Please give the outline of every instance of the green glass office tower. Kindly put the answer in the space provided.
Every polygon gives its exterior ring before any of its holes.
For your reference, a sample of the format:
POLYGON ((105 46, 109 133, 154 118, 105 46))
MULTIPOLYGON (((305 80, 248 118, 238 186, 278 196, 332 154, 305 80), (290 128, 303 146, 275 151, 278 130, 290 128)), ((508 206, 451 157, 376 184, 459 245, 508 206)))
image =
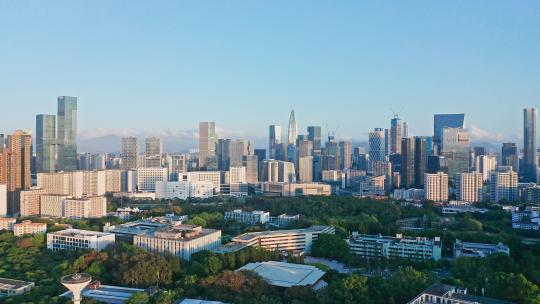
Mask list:
POLYGON ((58 99, 58 147, 57 151, 58 163, 58 171, 72 171, 77 170, 77 97, 60 96, 58 99))
POLYGON ((39 174, 43 172, 48 173, 55 172, 56 168, 55 158, 56 156, 56 119, 55 115, 40 114, 36 116, 36 170, 39 174))

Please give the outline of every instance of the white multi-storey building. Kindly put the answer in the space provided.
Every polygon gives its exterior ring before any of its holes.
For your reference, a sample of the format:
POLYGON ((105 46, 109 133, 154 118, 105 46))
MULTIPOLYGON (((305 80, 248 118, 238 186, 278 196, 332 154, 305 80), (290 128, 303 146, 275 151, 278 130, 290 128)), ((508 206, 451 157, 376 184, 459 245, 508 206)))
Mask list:
POLYGON ((179 173, 179 181, 187 181, 192 183, 195 182, 211 182, 216 193, 220 191, 221 179, 221 171, 194 171, 190 172, 179 173))
POLYGON ((185 181, 172 181, 168 182, 164 181, 157 181, 156 184, 156 189, 155 191, 157 199, 180 199, 184 200, 190 197, 190 191, 189 182, 185 181))
POLYGON ((518 173, 511 171, 504 172, 492 172, 491 175, 489 184, 490 194, 490 200, 497 203, 503 201, 513 202, 518 200, 518 173))
POLYGON ((475 161, 475 166, 476 172, 478 172, 481 174, 483 181, 488 181, 490 177, 491 172, 495 171, 497 167, 497 160, 495 156, 487 155, 479 155, 481 156, 476 156, 475 161))
POLYGON ((47 224, 45 223, 35 223, 29 220, 25 220, 25 221, 13 225, 13 231, 15 236, 20 236, 28 234, 34 234, 45 233, 47 230, 47 224))
POLYGON ((483 197, 483 178, 481 173, 475 172, 470 173, 458 173, 456 177, 456 194, 457 198, 461 201, 472 202, 478 202, 482 201, 483 197))
POLYGON ((425 199, 437 202, 444 202, 448 201, 448 174, 441 172, 433 174, 425 173, 425 180, 424 184, 425 190, 425 199))
POLYGON ((400 233, 394 237, 378 235, 362 235, 355 232, 348 240, 351 252, 364 258, 399 258, 417 260, 439 260, 441 257, 441 242, 439 236, 432 239, 422 237, 412 238, 403 237, 400 233))
POLYGON ((162 254, 168 256, 173 256, 181 258, 185 260, 190 260, 192 254, 200 251, 217 249, 221 244, 221 230, 204 229, 200 226, 188 225, 177 225, 157 230, 151 230, 146 233, 135 235, 133 238, 133 244, 137 247, 149 252, 162 254))
POLYGON ((139 191, 148 192, 154 192, 156 188, 156 182, 164 182, 168 181, 168 172, 167 168, 155 167, 146 167, 137 169, 137 186, 139 191))
POLYGON ((208 198, 214 196, 214 183, 210 181, 195 181, 189 183, 189 189, 190 197, 195 198, 203 198, 201 199, 208 198))
POLYGON ((252 225, 259 224, 264 224, 268 222, 270 218, 270 214, 271 213, 257 210, 251 211, 243 211, 240 209, 235 209, 237 210, 229 211, 225 212, 224 218, 226 221, 233 220, 240 223, 250 224, 252 225))
POLYGON ((226 183, 231 184, 236 184, 247 183, 246 176, 246 167, 230 167, 228 173, 228 179, 226 183))
POLYGON ((335 234, 335 230, 334 227, 328 226, 314 226, 304 229, 282 230, 269 231, 246 233, 235 237, 231 240, 237 244, 245 246, 261 247, 268 250, 290 251, 310 253, 312 244, 314 240, 317 240, 320 234, 335 234))
POLYGON ((115 235, 111 233, 90 231, 75 229, 67 229, 62 231, 52 232, 47 234, 47 248, 54 251, 64 250, 69 251, 74 251, 80 249, 92 249, 98 251, 105 249, 106 247, 115 243, 115 235))

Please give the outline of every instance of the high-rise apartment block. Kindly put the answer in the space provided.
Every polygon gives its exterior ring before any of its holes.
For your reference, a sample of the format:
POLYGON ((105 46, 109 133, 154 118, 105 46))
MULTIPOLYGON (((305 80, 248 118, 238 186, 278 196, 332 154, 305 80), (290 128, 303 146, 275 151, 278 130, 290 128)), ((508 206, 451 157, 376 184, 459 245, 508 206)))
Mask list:
POLYGON ((424 184, 425 190, 425 199, 436 202, 444 202, 448 201, 448 174, 441 172, 433 174, 427 173, 425 175, 425 180, 424 184))
POLYGON ((478 202, 482 201, 483 197, 483 178, 481 173, 475 172, 470 173, 461 173, 457 174, 456 183, 456 195, 458 200, 468 202, 478 202))
POLYGON ((139 157, 139 153, 140 147, 138 138, 134 137, 127 137, 122 139, 121 165, 121 169, 128 170, 135 170, 140 167, 139 157))
POLYGON ((513 202, 518 200, 518 174, 513 171, 509 171, 501 172, 497 171, 491 173, 489 185, 490 193, 490 198, 492 202, 498 203, 502 201, 513 202))

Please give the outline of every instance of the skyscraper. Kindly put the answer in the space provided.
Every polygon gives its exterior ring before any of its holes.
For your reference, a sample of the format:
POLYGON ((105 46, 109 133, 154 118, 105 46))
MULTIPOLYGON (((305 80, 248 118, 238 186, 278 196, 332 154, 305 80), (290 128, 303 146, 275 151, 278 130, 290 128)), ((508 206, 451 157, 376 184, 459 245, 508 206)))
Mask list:
POLYGON ((415 166, 415 142, 413 138, 401 138, 401 156, 402 154, 401 161, 401 183, 404 188, 411 188, 415 186, 415 174, 414 170, 415 166))
POLYGON ((280 125, 270 125, 269 128, 269 156, 267 156, 271 159, 278 159, 279 150, 281 150, 281 140, 282 130, 280 125))
POLYGON ((519 158, 517 145, 514 143, 503 143, 501 151, 502 165, 503 166, 512 166, 512 170, 516 172, 520 171, 519 170, 519 158))
POLYGON ((469 135, 467 130, 459 128, 443 128, 442 132, 441 141, 442 148, 440 154, 448 159, 448 171, 449 178, 454 179, 457 173, 465 173, 469 171, 469 135))
POLYGON ((55 115, 40 114, 36 116, 36 171, 39 173, 45 172, 46 173, 51 173, 56 171, 56 119, 55 115))
POLYGON ((14 215, 19 213, 20 191, 31 188, 31 151, 32 138, 30 134, 21 130, 16 130, 13 134, 8 136, 7 152, 8 152, 6 165, 8 165, 7 172, 8 213, 14 215))
POLYGON ((385 131, 381 128, 375 128, 373 132, 369 132, 369 152, 368 150, 370 160, 375 161, 385 161, 385 131))
POLYGON ((390 140, 390 154, 394 153, 401 154, 401 148, 402 128, 401 119, 396 114, 392 120, 391 119, 390 140))
POLYGON ((414 182, 416 188, 423 188, 424 184, 424 175, 426 172, 426 165, 427 161, 426 150, 426 137, 416 136, 414 139, 414 146, 415 144, 414 153, 414 182))
POLYGON ((352 153, 351 148, 351 142, 349 141, 341 141, 337 144, 339 144, 339 148, 340 154, 339 152, 340 158, 340 169, 350 169, 351 167, 351 157, 352 153))
POLYGON ((146 138, 145 143, 145 152, 147 157, 156 156, 161 156, 163 153, 163 144, 161 138, 153 137, 149 137, 151 138, 146 138))
POLYGON ((58 171, 72 171, 77 170, 77 97, 61 96, 58 99, 58 113, 57 117, 58 121, 58 128, 57 141, 58 145, 57 149, 58 165, 58 171))
POLYGON ((434 114, 434 130, 433 139, 434 143, 439 144, 441 143, 441 138, 442 134, 441 133, 444 128, 461 128, 461 129, 465 128, 465 114, 434 114))
POLYGON ((297 127, 294 110, 291 110, 289 121, 288 130, 288 145, 295 145, 297 137, 298 130, 297 127))
MULTIPOLYGON (((199 122, 199 168, 206 168, 210 157, 211 158, 215 159, 216 155, 216 148, 217 140, 215 130, 215 122, 199 122)), ((210 159, 211 163, 213 161, 210 159)))
POLYGON ((140 148, 138 138, 134 137, 129 137, 125 138, 122 138, 121 166, 122 170, 136 170, 139 166, 139 152, 140 148))
POLYGON ((319 126, 308 126, 307 128, 308 134, 308 138, 312 143, 313 141, 313 154, 318 155, 321 153, 322 143, 322 136, 321 127, 319 126))
POLYGON ((526 182, 537 182, 538 159, 537 150, 538 145, 537 140, 538 116, 537 109, 533 108, 525 108, 524 111, 524 143, 523 147, 524 151, 523 162, 524 167, 522 171, 523 181, 526 182))

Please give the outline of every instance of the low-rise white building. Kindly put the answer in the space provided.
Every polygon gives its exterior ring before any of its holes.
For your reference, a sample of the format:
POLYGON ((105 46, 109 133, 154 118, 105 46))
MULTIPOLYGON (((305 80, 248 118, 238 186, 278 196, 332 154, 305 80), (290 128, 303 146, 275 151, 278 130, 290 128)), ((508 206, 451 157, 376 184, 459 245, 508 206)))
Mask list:
POLYGON ((491 254, 502 253, 508 255, 511 253, 509 247, 501 243, 494 244, 463 242, 457 238, 454 245, 454 257, 456 258, 464 256, 465 257, 485 257, 491 254))
POLYGON ((532 206, 527 206, 524 211, 512 210, 512 226, 514 229, 533 230, 539 231, 540 221, 540 207, 532 206))
POLYGON ((421 237, 413 238, 403 237, 400 233, 394 237, 378 235, 364 235, 354 232, 351 237, 347 240, 349 244, 351 252, 365 258, 399 258, 415 260, 439 260, 441 257, 441 241, 439 237, 432 239, 421 237))
POLYGON ((80 249, 92 249, 98 251, 105 249, 108 246, 115 243, 115 235, 111 233, 74 229, 66 229, 60 231, 48 233, 47 236, 47 248, 54 251, 64 250, 69 251, 74 251, 80 249))
POLYGON ((7 297, 21 295, 29 291, 36 286, 34 282, 29 282, 23 281, 4 278, 0 278, 0 298, 7 295, 7 297))
POLYGON ((268 222, 270 217, 270 214, 271 213, 257 210, 251 211, 243 211, 240 209, 235 209, 237 210, 229 211, 225 212, 224 219, 227 221, 233 220, 239 223, 243 223, 252 225, 259 224, 264 224, 268 222))

